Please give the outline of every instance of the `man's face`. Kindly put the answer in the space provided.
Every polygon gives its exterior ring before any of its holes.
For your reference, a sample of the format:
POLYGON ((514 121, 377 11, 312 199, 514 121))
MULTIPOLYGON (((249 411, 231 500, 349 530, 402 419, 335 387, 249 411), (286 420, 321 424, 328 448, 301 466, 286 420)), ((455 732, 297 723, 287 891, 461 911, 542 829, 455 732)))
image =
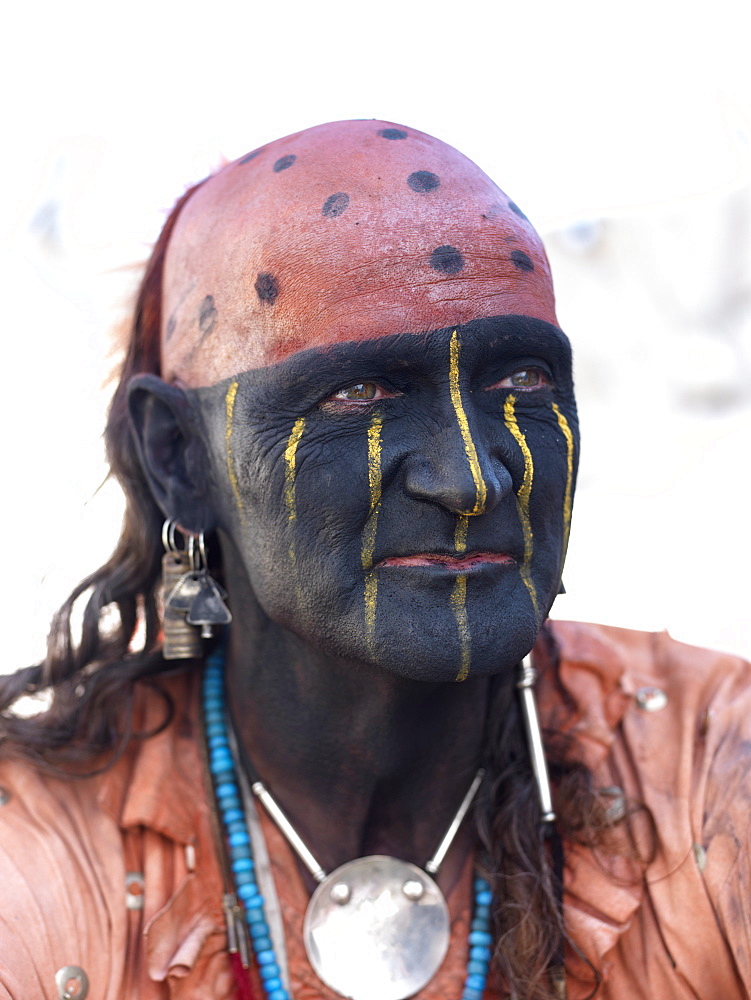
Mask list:
POLYGON ((577 448, 569 346, 557 325, 549 266, 539 237, 515 204, 470 160, 432 137, 391 123, 360 121, 329 124, 277 141, 229 165, 189 198, 171 236, 165 267, 162 342, 163 376, 187 388, 203 416, 216 488, 212 500, 224 539, 225 569, 236 579, 246 578, 269 618, 333 655, 370 661, 404 676, 448 681, 513 665, 530 648, 558 588, 569 521, 577 448))
POLYGON ((501 316, 420 334, 401 334, 299 351, 282 361, 191 392, 206 424, 220 526, 267 616, 331 655, 366 660, 407 678, 445 681, 494 673, 514 665, 528 651, 557 592, 568 531, 577 445, 569 341, 553 324, 521 316, 501 316))

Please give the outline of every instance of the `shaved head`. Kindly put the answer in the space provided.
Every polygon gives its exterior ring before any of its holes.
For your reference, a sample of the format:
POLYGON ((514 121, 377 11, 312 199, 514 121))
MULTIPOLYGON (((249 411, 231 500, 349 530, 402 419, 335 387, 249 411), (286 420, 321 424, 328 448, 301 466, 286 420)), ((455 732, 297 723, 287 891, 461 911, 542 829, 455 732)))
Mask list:
POLYGON ((421 333, 491 316, 523 315, 556 324, 550 270, 541 241, 521 211, 474 163, 450 146, 415 129, 369 120, 328 123, 271 143, 230 164, 199 187, 181 210, 166 253, 161 337, 164 378, 192 387, 209 386, 237 373, 274 364, 303 349, 373 339, 397 333, 421 333))

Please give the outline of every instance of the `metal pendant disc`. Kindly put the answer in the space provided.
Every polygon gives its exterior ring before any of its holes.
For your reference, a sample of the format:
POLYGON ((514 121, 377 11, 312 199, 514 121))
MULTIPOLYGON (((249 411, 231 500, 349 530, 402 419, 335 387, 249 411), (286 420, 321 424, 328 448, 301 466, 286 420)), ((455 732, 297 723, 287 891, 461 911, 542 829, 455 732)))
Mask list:
POLYGON ((450 931, 448 908, 440 890, 431 877, 415 865, 390 857, 377 855, 354 860, 333 871, 319 884, 308 905, 304 923, 304 941, 309 960, 320 979, 339 994, 352 1000, 404 1000, 418 991, 434 977, 448 950, 450 931))

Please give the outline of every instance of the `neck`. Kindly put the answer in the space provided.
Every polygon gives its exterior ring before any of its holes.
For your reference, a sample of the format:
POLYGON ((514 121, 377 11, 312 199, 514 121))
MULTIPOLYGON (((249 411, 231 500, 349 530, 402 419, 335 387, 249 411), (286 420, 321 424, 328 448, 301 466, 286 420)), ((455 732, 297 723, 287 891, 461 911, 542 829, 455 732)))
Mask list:
MULTIPOLYGON (((256 605, 251 616, 235 617, 227 656, 226 677, 228 700, 243 755, 264 782, 326 872, 354 858, 370 854, 389 854, 422 866, 434 852, 482 761, 485 723, 491 688, 488 678, 471 679, 460 684, 430 684, 405 680, 367 663, 352 662, 324 655, 285 629, 269 622, 256 605)), ((449 887, 474 841, 468 823, 443 865, 439 880, 449 887)))

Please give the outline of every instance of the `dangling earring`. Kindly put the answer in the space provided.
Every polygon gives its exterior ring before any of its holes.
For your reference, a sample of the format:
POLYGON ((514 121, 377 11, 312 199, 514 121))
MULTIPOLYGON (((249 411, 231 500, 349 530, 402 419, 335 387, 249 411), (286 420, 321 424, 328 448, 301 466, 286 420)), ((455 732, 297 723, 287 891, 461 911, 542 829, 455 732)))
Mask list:
POLYGON ((232 616, 224 601, 226 593, 209 574, 203 533, 188 536, 187 549, 179 548, 176 541, 177 522, 166 520, 162 530, 162 540, 166 551, 162 559, 162 595, 164 611, 164 638, 162 654, 165 659, 197 658, 203 654, 201 638, 211 638, 214 626, 231 622, 232 616))

